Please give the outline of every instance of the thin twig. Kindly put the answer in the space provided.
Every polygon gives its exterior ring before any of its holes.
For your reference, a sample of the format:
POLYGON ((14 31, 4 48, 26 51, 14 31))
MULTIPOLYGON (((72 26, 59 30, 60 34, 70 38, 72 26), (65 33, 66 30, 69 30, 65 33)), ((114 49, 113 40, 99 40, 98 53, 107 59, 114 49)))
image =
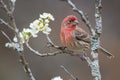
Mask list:
POLYGON ((60 47, 54 44, 50 38, 49 35, 46 34, 46 37, 49 43, 53 46, 55 47, 53 48, 59 49, 60 47))
POLYGON ((9 0, 9 4, 11 13, 13 13, 15 9, 15 4, 16 0, 12 1, 13 0, 9 0))
POLYGON ((8 42, 12 42, 12 41, 8 35, 3 31, 1 29, 2 34, 10 41, 8 42))
POLYGON ((74 80, 78 80, 78 78, 74 77, 63 65, 59 66, 69 75, 70 75, 70 77, 74 80))
MULTIPOLYGON (((15 8, 15 4, 11 7, 11 11, 9 10, 7 6, 3 1, 4 0, 0 0, 0 4, 2 5, 0 8, 2 8, 7 14, 9 18, 10 22, 10 24, 5 21, 4 20, 0 18, 0 23, 4 24, 5 25, 9 28, 14 31, 16 38, 17 36, 18 43, 20 48, 18 48, 22 50, 20 52, 18 51, 20 58, 19 56, 20 62, 22 65, 24 69, 30 80, 35 80, 35 79, 28 64, 25 58, 23 52, 22 54, 23 50, 23 44, 19 35, 19 32, 15 22, 15 18, 14 17, 13 12, 15 8)), ((12 40, 10 40, 10 39, 5 32, 2 31, 2 33, 8 40, 12 42, 12 40)))
POLYGON ((0 24, 4 24, 5 25, 9 28, 14 31, 14 28, 9 24, 7 22, 0 18, 0 24))
POLYGON ((58 51, 50 53, 41 53, 35 50, 30 46, 28 42, 26 42, 26 45, 29 49, 31 51, 37 55, 41 57, 50 56, 54 56, 58 54, 61 54, 63 52, 59 51, 58 51))
POLYGON ((20 53, 20 62, 23 66, 24 70, 27 74, 30 79, 31 80, 36 80, 33 75, 29 66, 25 58, 23 53, 20 53))
MULTIPOLYGON (((3 1, 4 0, 0 0, 1 6, 2 4, 1 8, 6 12, 9 17, 10 23, 13 28, 14 26, 14 30, 16 31, 17 34, 18 32, 18 31, 15 21, 13 14, 14 13, 10 11, 7 6, 3 1)), ((14 7, 15 7, 15 6, 14 5, 14 7)))
POLYGON ((1 5, 2 5, 1 7, 8 15, 10 11, 9 10, 7 6, 3 1, 4 0, 0 0, 1 5))

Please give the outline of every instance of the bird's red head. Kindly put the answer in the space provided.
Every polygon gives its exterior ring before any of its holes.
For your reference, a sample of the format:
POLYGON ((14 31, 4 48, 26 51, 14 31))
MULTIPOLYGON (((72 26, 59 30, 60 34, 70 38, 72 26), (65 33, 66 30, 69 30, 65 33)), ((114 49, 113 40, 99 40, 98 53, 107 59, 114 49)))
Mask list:
POLYGON ((77 17, 73 15, 70 15, 68 16, 63 19, 61 27, 68 28, 76 27, 77 24, 78 26, 78 21, 77 17))

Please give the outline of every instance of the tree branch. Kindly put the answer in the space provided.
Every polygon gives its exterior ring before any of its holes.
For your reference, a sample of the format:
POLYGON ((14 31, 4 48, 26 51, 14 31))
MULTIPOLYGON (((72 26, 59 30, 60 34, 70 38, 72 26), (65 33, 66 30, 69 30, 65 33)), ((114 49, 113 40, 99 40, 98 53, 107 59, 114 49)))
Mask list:
POLYGON ((69 75, 70 75, 70 77, 74 80, 78 80, 78 78, 74 77, 63 65, 59 66, 69 75))
POLYGON ((41 57, 50 56, 54 56, 58 54, 59 54, 63 53, 61 51, 57 51, 52 53, 41 53, 35 50, 30 46, 28 42, 26 42, 26 45, 29 49, 31 51, 36 54, 36 55, 41 57))
POLYGON ((91 33, 91 53, 93 60, 92 62, 92 59, 91 61, 89 57, 85 56, 84 57, 91 69, 91 73, 94 78, 94 80, 101 80, 101 75, 99 67, 98 50, 98 49, 100 45, 99 46, 100 42, 100 35, 102 32, 102 23, 101 12, 102 6, 101 2, 103 1, 99 0, 95 0, 95 14, 96 28, 95 26, 96 30, 96 31, 92 28, 90 23, 88 19, 83 12, 84 11, 79 10, 71 0, 63 0, 61 1, 65 1, 72 7, 73 11, 77 12, 81 17, 82 21, 86 24, 89 29, 91 33))
POLYGON ((5 25, 9 28, 14 31, 14 28, 8 23, 7 22, 0 18, 0 24, 4 24, 5 25))
POLYGON ((11 13, 13 13, 15 9, 15 4, 16 0, 9 0, 9 4, 11 13))
POLYGON ((26 60, 23 53, 20 53, 20 62, 23 66, 24 70, 27 74, 30 79, 31 80, 36 80, 33 75, 29 66, 29 65, 26 60))
POLYGON ((4 36, 10 41, 8 42, 12 42, 12 41, 7 34, 3 31, 1 31, 4 36))
POLYGON ((0 0, 1 5, 2 5, 1 7, 8 15, 10 11, 9 10, 7 6, 3 1, 4 0, 0 0))
POLYGON ((97 35, 93 35, 92 38, 92 44, 91 42, 92 46, 92 49, 91 47, 92 51, 92 54, 94 59, 93 62, 94 65, 92 65, 97 67, 93 67, 92 75, 93 75, 95 80, 101 80, 101 76, 99 64, 98 54, 98 50, 100 45, 100 35, 102 32, 102 19, 101 15, 102 5, 102 0, 95 0, 95 15, 96 27, 95 25, 96 32, 95 30, 96 34, 97 35))
POLYGON ((102 0, 95 0, 95 17, 96 25, 95 29, 96 27, 96 32, 98 35, 102 33, 102 15, 101 17, 102 11, 102 0))
MULTIPOLYGON (((15 3, 14 3, 11 5, 10 6, 11 10, 9 10, 7 6, 3 1, 4 0, 0 0, 0 4, 2 5, 0 8, 4 10, 7 14, 9 18, 10 22, 10 24, 2 19, 0 17, 0 23, 5 25, 9 28, 14 31, 15 35, 17 38, 19 46, 19 50, 20 49, 22 50, 18 51, 20 58, 19 56, 20 62, 22 65, 24 69, 30 80, 35 80, 35 79, 31 71, 30 67, 29 67, 27 62, 25 58, 23 52, 22 54, 23 50, 23 44, 19 35, 19 32, 15 22, 15 19, 13 15, 13 12, 15 8, 15 3)), ((2 33, 10 42, 13 42, 3 30, 2 33)))
MULTIPOLYGON (((1 6, 2 4, 1 9, 2 9, 6 12, 9 17, 10 23, 11 26, 14 27, 15 30, 18 34, 18 30, 16 26, 15 20, 13 14, 13 12, 9 10, 7 6, 3 1, 4 0, 0 0, 1 6)), ((15 6, 14 5, 14 7, 15 7, 15 6)))

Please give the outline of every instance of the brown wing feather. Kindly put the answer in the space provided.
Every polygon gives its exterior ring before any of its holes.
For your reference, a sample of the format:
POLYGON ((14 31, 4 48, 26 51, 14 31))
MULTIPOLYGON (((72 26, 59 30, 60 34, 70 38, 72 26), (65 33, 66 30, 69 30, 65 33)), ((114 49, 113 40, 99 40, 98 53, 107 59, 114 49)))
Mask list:
POLYGON ((74 35, 75 39, 76 37, 76 40, 83 41, 87 43, 90 43, 90 37, 88 33, 83 30, 83 29, 78 27, 78 29, 77 27, 75 31, 74 29, 74 33, 73 31, 74 35))

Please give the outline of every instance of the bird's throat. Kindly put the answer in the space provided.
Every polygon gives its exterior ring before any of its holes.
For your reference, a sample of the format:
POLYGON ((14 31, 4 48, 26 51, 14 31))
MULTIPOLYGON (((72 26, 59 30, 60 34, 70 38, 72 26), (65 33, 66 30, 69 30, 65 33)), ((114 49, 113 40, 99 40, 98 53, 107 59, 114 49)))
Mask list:
POLYGON ((69 27, 71 28, 66 28, 65 31, 67 33, 69 33, 76 29, 76 27, 69 27))

